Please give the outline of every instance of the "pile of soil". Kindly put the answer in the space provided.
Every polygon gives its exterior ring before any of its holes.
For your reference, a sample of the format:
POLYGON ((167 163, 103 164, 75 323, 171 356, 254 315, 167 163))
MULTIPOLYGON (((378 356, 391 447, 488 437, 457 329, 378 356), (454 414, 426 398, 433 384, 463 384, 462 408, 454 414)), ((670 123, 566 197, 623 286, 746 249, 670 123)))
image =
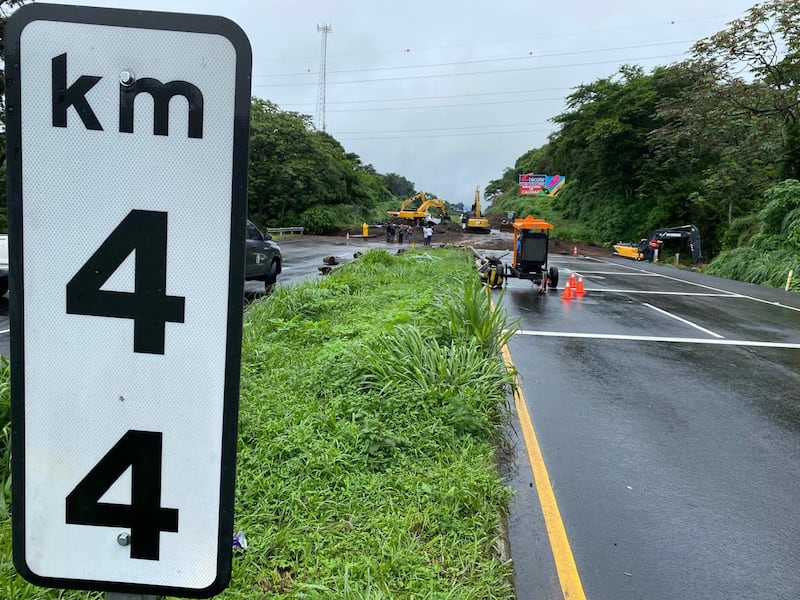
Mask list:
MULTIPOLYGON (((452 221, 434 225, 432 243, 434 247, 442 245, 458 247, 472 247, 490 250, 509 251, 513 250, 513 231, 510 226, 504 226, 501 215, 489 215, 492 232, 489 234, 464 231, 460 224, 452 221)), ((590 244, 580 243, 551 238, 549 242, 549 252, 554 255, 558 254, 565 255, 572 254, 576 246, 578 255, 597 257, 609 257, 612 253, 611 249, 590 244)), ((382 226, 370 225, 370 236, 375 235, 377 239, 385 239, 385 231, 382 226)), ((361 236, 361 230, 349 229, 338 233, 342 236, 361 236)), ((421 242, 421 228, 417 227, 414 236, 415 241, 421 242)))

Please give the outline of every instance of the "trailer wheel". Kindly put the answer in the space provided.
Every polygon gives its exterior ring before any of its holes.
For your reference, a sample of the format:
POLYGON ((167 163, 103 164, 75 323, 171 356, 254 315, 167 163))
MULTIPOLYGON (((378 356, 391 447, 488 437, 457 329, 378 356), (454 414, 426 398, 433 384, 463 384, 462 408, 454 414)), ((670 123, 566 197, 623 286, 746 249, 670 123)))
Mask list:
POLYGON ((556 266, 551 266, 548 271, 548 284, 551 289, 557 288, 559 276, 558 270, 556 266))

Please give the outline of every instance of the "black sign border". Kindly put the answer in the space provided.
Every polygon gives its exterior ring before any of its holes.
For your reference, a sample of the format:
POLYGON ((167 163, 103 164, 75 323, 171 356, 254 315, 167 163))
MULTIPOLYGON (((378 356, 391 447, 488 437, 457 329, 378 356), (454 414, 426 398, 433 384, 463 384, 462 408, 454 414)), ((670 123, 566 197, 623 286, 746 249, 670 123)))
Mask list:
POLYGON ((11 15, 5 30, 9 240, 11 363, 14 371, 11 381, 12 409, 12 543, 14 564, 18 572, 29 582, 46 587, 127 593, 205 598, 218 594, 226 588, 231 578, 235 480, 242 328, 250 104, 252 53, 248 38, 239 26, 227 18, 215 16, 34 3, 21 7, 11 15), (23 164, 21 131, 20 88, 21 59, 20 42, 24 28, 35 20, 221 35, 231 43, 236 53, 230 244, 223 420, 217 572, 214 582, 208 588, 198 589, 109 581, 55 578, 37 575, 27 566, 25 542, 25 474, 24 290, 23 224, 22 219, 22 180, 23 164))

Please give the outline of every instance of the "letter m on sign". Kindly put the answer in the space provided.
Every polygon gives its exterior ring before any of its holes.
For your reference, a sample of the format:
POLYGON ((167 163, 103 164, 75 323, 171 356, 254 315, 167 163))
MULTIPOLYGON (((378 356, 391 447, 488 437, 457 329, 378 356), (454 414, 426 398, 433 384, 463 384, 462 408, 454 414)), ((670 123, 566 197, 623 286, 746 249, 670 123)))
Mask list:
POLYGON ((194 85, 185 81, 174 81, 164 84, 153 78, 142 78, 129 85, 120 84, 119 127, 119 132, 134 133, 134 107, 136 96, 143 92, 150 94, 153 99, 154 107, 154 135, 169 136, 169 107, 171 99, 175 96, 179 95, 184 97, 188 104, 188 138, 203 138, 203 96, 201 91, 194 85))

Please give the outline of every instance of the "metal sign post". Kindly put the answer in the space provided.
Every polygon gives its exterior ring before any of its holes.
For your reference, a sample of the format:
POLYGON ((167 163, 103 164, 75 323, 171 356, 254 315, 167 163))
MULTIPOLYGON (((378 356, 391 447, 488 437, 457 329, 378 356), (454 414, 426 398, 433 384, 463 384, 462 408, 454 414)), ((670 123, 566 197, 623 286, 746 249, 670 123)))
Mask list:
POLYGON ((230 579, 243 287, 251 54, 246 34, 231 21, 217 17, 40 4, 21 6, 5 29, 10 244, 13 464, 13 546, 15 567, 28 581, 50 587, 101 590, 118 599, 158 595, 207 597, 223 591, 230 579))

